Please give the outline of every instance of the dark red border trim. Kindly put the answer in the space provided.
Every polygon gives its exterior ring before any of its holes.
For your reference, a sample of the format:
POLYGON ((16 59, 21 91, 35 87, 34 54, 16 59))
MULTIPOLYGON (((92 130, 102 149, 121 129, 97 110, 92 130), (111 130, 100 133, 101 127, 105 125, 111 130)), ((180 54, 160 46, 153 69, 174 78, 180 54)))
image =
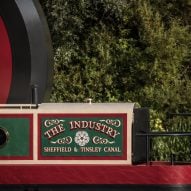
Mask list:
POLYGON ((99 113, 92 114, 94 113, 88 114, 76 114, 78 113, 70 114, 61 114, 50 113, 46 114, 38 114, 38 127, 39 131, 38 142, 38 159, 41 160, 127 160, 127 136, 124 135, 127 135, 127 114, 121 113, 103 113, 97 114, 99 113), (45 157, 41 155, 41 127, 41 119, 45 117, 54 118, 59 117, 57 118, 64 117, 70 118, 75 117, 89 117, 87 118, 96 117, 115 117, 118 116, 123 118, 123 155, 121 156, 109 156, 105 157, 99 156, 72 156, 74 157, 66 156, 57 156, 45 157))

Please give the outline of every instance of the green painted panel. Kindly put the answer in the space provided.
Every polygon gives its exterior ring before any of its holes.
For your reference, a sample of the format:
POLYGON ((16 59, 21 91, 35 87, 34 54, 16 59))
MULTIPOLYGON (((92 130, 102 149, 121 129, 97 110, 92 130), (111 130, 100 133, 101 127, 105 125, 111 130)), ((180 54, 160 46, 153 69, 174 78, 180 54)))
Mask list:
POLYGON ((105 115, 103 114, 99 116, 95 115, 87 116, 83 115, 78 117, 74 115, 69 117, 65 116, 51 117, 52 116, 41 117, 40 123, 41 135, 41 155, 45 157, 46 156, 94 156, 104 157, 111 156, 117 156, 121 157, 125 149, 124 146, 124 115, 105 115))
POLYGON ((0 156, 28 156, 30 152, 29 149, 30 145, 30 119, 28 118, 11 118, 13 117, 7 118, 0 118, 0 127, 7 130, 9 134, 8 140, 7 144, 0 148, 0 156))

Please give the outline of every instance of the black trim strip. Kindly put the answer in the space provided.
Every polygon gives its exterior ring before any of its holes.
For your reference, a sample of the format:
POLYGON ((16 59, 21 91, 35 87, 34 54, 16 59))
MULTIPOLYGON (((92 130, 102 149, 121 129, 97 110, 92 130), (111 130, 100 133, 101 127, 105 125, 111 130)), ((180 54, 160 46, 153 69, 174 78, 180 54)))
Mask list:
POLYGON ((0 185, 0 189, 2 190, 11 191, 64 191, 62 190, 71 191, 190 191, 191 189, 191 185, 122 185, 98 185, 94 184, 96 185, 0 185))

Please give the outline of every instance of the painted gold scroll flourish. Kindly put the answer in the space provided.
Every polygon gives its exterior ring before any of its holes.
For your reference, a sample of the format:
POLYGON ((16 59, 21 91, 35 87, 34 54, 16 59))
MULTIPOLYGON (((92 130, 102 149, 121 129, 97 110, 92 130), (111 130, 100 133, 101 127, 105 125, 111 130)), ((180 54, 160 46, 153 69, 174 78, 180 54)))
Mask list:
POLYGON ((94 136, 92 140, 94 144, 113 144, 116 142, 114 141, 109 141, 108 139, 99 137, 97 136, 95 136, 95 138, 94 136))
POLYGON ((66 137, 65 137, 58 139, 55 141, 51 141, 52 144, 68 144, 72 143, 72 137, 68 136, 66 137))

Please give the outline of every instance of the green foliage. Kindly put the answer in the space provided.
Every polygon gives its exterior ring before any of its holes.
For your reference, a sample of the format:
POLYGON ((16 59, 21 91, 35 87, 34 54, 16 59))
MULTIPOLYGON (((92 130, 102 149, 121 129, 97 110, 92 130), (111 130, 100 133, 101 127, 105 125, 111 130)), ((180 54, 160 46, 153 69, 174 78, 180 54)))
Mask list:
MULTIPOLYGON (((175 161, 179 161, 190 162, 191 160, 190 149, 191 145, 191 141, 189 136, 183 136, 179 137, 172 136, 170 137, 161 137, 153 138, 152 141, 152 152, 151 156, 152 160, 158 160, 169 161, 172 155, 174 155, 174 159, 175 161)), ((165 129, 164 131, 164 127, 160 122, 160 129, 158 126, 158 131, 175 132, 191 132, 191 118, 189 117, 182 117, 178 116, 178 117, 169 118, 166 122, 165 125, 165 129)))
MULTIPOLYGON (((54 68, 54 85, 50 102, 83 102, 88 98, 92 98, 94 102, 105 102, 130 101, 139 103, 143 107, 149 107, 151 110, 151 129, 154 131, 166 131, 168 125, 165 124, 167 112, 178 112, 191 111, 191 26, 191 4, 190 0, 166 0, 162 1, 158 0, 81 0, 40 0, 46 14, 52 37, 55 55, 54 59, 55 63, 54 68)), ((159 139, 157 145, 154 149, 155 157, 160 158, 159 154, 164 150, 169 150, 164 142, 167 140, 159 139)), ((165 160, 170 150, 167 155, 163 154, 162 157, 165 160)), ((179 129, 180 125, 175 128, 179 129)))
POLYGON ((142 47, 141 54, 142 52, 141 58, 137 64, 136 71, 138 75, 133 77, 136 79, 135 85, 141 83, 140 88, 137 89, 137 91, 133 89, 133 97, 137 97, 138 100, 141 100, 141 104, 151 106, 159 111, 164 112, 177 109, 177 105, 181 104, 182 100, 182 94, 181 90, 182 85, 185 81, 186 75, 182 75, 182 64, 184 60, 189 54, 189 50, 190 34, 186 27, 181 27, 177 22, 173 21, 169 27, 170 28, 165 28, 160 16, 157 12, 153 12, 151 7, 146 2, 139 4, 137 16, 137 22, 139 22, 138 26, 141 26, 139 30, 139 39, 140 47, 142 47), (142 99, 144 95, 144 100, 142 99))
POLYGON ((162 0, 164 1, 158 0, 151 0, 151 3, 155 10, 156 9, 160 13, 165 23, 167 24, 171 22, 171 20, 175 20, 175 19, 182 22, 182 23, 186 25, 190 25, 191 23, 191 0, 162 0))

